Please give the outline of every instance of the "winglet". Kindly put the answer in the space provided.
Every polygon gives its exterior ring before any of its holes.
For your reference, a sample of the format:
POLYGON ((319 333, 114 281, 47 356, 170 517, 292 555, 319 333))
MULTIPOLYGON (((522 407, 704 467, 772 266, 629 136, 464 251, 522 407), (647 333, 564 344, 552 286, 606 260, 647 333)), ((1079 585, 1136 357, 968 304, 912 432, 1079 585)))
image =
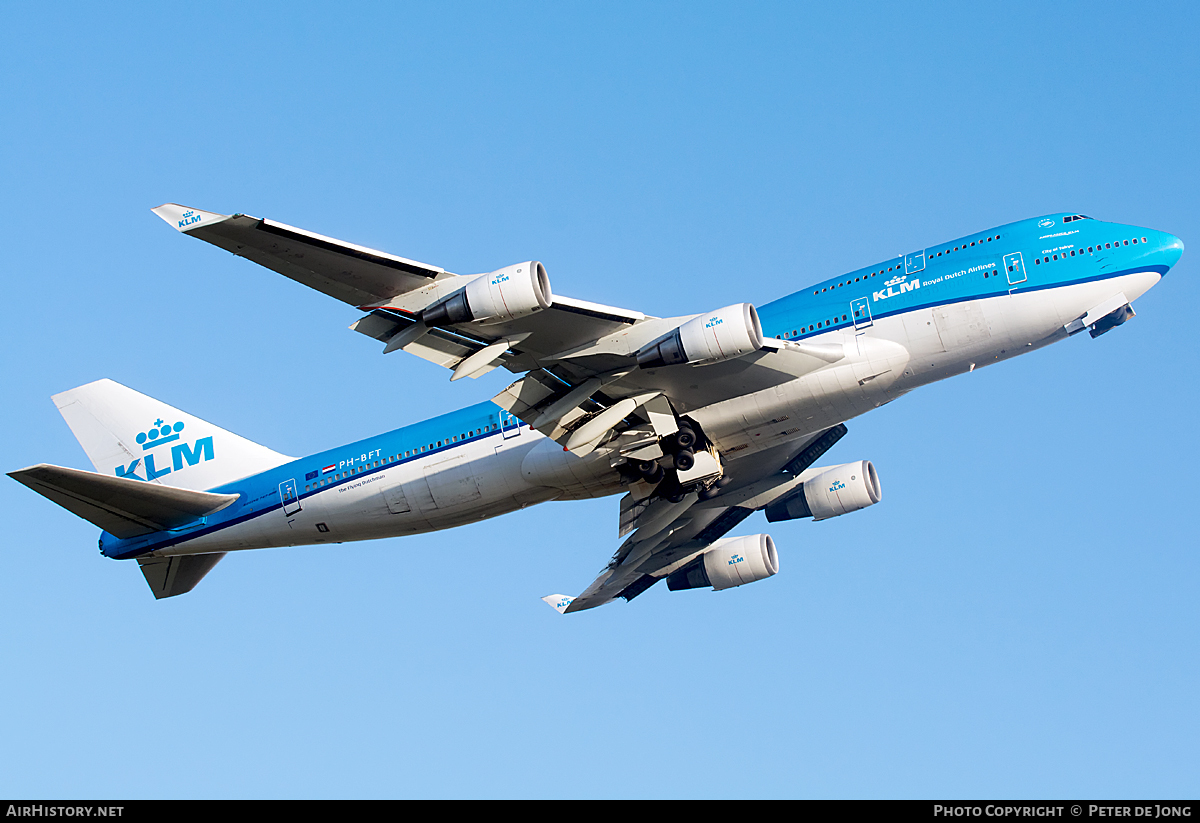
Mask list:
POLYGON ((561 594, 554 594, 542 598, 543 601, 560 613, 564 613, 569 606, 573 602, 575 598, 561 594))
POLYGON ((152 209, 152 212, 181 232, 188 232, 203 225, 208 225, 228 219, 229 215, 223 215, 190 208, 178 204, 168 203, 152 209))

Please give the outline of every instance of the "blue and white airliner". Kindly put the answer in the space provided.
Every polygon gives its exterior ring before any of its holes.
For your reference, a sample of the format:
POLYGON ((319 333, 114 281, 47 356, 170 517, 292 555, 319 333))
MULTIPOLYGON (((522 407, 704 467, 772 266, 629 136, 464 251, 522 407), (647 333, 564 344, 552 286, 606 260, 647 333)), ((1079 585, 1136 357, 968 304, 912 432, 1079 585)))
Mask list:
POLYGON ((553 294, 545 268, 535 260, 468 277, 247 214, 223 215, 167 203, 153 211, 179 231, 232 252, 362 310, 352 329, 380 341, 386 354, 401 350, 451 369, 453 381, 503 367, 520 377, 490 401, 306 457, 288 457, 107 379, 57 394, 53 400, 95 467, 95 472, 42 464, 9 475, 104 530, 99 549, 109 559, 136 559, 156 598, 188 593, 229 551, 383 538, 446 529, 542 502, 621 494, 618 533, 625 538, 597 579, 576 597, 554 594, 543 599, 562 613, 635 597, 663 578, 670 589, 728 588, 768 578, 779 570, 777 547, 768 535, 726 536, 757 510, 769 521, 840 516, 880 502, 882 485, 871 461, 816 467, 818 459, 846 432, 845 422, 923 385, 1019 355, 1085 331, 1096 338, 1133 318, 1132 304, 1178 263, 1184 244, 1170 233, 1065 213, 1027 219, 934 245, 821 282, 758 308, 744 302, 694 316, 660 318, 553 294))

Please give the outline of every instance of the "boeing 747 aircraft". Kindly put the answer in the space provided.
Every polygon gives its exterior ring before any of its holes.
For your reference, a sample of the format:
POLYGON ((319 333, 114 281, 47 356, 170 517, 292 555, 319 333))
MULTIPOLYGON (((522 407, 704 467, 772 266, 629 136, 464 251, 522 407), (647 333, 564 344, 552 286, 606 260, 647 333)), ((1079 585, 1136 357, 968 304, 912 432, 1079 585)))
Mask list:
POLYGON ((842 516, 880 502, 882 485, 869 460, 817 467, 817 460, 846 433, 845 422, 923 385, 1028 352, 1085 331, 1095 338, 1133 318, 1131 303, 1155 285, 1182 256, 1183 243, 1165 232, 1062 213, 1028 219, 934 245, 802 289, 760 308, 742 303, 691 316, 660 318, 553 294, 545 267, 534 260, 469 277, 245 214, 223 215, 167 203, 153 212, 179 231, 239 255, 361 310, 353 330, 379 341, 385 354, 401 350, 451 369, 453 381, 504 368, 520 377, 490 401, 304 458, 286 456, 106 379, 64 392, 53 399, 97 471, 41 464, 9 475, 104 530, 99 549, 108 558, 137 560, 156 598, 188 593, 229 551, 394 537, 450 528, 538 503, 620 494, 620 546, 597 578, 578 596, 552 595, 543 599, 562 613, 635 597, 663 578, 670 589, 734 587, 775 575, 780 565, 769 535, 726 536, 757 510, 769 521, 842 516))

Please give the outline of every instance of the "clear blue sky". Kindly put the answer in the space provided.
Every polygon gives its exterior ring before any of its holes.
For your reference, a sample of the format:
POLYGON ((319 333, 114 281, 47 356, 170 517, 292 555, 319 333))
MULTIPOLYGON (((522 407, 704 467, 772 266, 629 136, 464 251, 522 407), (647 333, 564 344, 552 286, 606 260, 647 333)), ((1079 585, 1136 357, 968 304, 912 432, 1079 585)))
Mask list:
MULTIPOLYGON (((360 544, 245 553, 227 558, 191 595, 156 603, 135 565, 100 558, 94 528, 4 477, 0 495, 6 538, 0 554, 0 797, 668 796, 1195 797, 1200 789, 1200 560, 1195 530, 1196 289, 1200 7, 1193 3, 802 4, 7 3, 0 12, 0 237, 3 241, 4 471, 40 462, 91 468, 48 396, 107 376, 285 453, 303 455, 485 399, 506 385, 506 373, 450 384, 445 372, 348 331, 354 310, 170 229, 148 211, 163 202, 262 216, 467 273, 540 258, 560 293, 664 315, 769 299, 892 255, 1028 216, 1066 210, 1175 232, 1191 247, 1176 270, 1137 304, 1138 318, 1097 341, 1081 336, 1026 357, 931 386, 853 423, 829 460, 873 459, 884 483, 881 505, 832 522, 771 524, 783 567, 774 579, 724 593, 650 591, 635 601, 562 618, 538 598, 583 590, 617 546, 617 499, 544 506, 448 533, 360 544)), ((736 533, 769 530, 759 515, 736 533)))

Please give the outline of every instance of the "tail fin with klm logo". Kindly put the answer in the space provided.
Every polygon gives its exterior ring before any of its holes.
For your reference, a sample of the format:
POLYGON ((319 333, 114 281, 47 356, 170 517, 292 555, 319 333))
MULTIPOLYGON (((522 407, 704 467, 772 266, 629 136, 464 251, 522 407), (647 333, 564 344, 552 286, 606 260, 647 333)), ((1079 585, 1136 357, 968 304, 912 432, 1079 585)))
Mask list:
POLYGON ((278 466, 292 459, 108 379, 104 379, 55 395, 53 400, 99 474, 149 482, 186 489, 205 490, 278 466))

